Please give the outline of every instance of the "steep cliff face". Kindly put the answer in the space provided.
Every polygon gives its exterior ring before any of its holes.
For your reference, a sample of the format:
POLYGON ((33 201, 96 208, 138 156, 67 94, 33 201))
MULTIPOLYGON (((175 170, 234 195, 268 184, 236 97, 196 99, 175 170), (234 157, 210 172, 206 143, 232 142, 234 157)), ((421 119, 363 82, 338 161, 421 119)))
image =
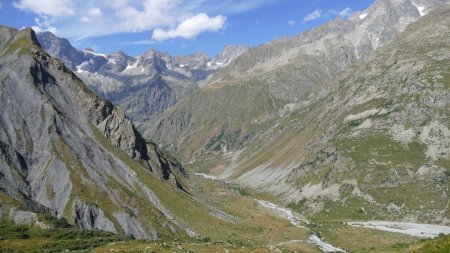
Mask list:
POLYGON ((153 144, 147 144, 123 113, 106 100, 100 98, 88 89, 75 74, 60 61, 51 57, 41 49, 33 31, 29 29, 19 31, 1 26, 0 49, 0 104, 2 109, 0 113, 0 190, 20 203, 24 207, 33 211, 45 211, 68 219, 70 223, 86 228, 93 228, 131 235, 140 238, 157 238, 163 235, 180 234, 191 232, 173 217, 154 192, 155 189, 169 194, 177 189, 185 190, 183 186, 185 175, 183 168, 173 159, 167 156, 153 144))

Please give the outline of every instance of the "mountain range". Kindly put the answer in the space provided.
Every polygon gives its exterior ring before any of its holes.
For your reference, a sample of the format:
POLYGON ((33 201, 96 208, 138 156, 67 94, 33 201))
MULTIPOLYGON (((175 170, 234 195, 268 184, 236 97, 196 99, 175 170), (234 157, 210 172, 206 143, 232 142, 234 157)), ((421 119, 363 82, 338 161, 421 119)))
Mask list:
MULTIPOLYGON (((253 48, 243 45, 226 47, 213 59, 203 52, 178 57, 151 49, 136 58, 121 52, 106 54, 73 47, 70 42, 49 32, 35 34, 31 29, 0 27, 0 216, 7 216, 16 223, 37 225, 45 228, 36 214, 45 213, 65 220, 73 226, 150 239, 195 237, 210 240, 228 236, 229 246, 241 237, 255 243, 270 239, 271 246, 280 247, 308 240, 324 251, 323 235, 346 248, 356 247, 343 239, 351 230, 343 223, 354 220, 388 220, 449 225, 450 145, 450 0, 377 0, 368 9, 357 12, 347 19, 337 19, 293 37, 284 37, 253 48), (256 208, 257 204, 277 210, 291 222, 287 225, 256 208), (281 228, 292 233, 285 233, 272 244, 272 236, 281 228), (259 219, 267 223, 269 216, 278 227, 266 228, 259 219), (268 199, 283 207, 274 204, 257 198, 268 199)), ((367 234, 368 238, 380 238, 366 230, 358 230, 357 234, 367 234)), ((310 249, 303 245, 298 249, 313 252, 318 248, 310 249)), ((373 244, 388 241, 389 234, 373 244)), ((245 243, 239 240, 237 244, 244 248, 245 243)))
POLYGON ((445 191, 448 182, 445 175, 448 168, 448 87, 444 63, 420 62, 427 55, 441 55, 448 44, 445 35, 449 31, 438 31, 439 19, 425 13, 445 7, 448 1, 434 1, 386 0, 376 2, 366 10, 356 13, 347 20, 338 19, 296 37, 277 40, 249 50, 213 76, 211 82, 163 113, 159 117, 140 128, 146 137, 155 141, 174 153, 190 167, 217 175, 221 178, 246 185, 272 195, 280 196, 284 203, 297 206, 302 213, 309 212, 314 215, 341 208, 345 210, 345 217, 367 216, 383 218, 390 217, 418 220, 446 221, 448 217, 448 197, 445 191), (418 195, 409 199, 397 194, 400 189, 409 189, 418 195), (373 212, 369 214, 354 207, 371 204, 373 212), (431 197, 418 206, 426 191, 431 197), (444 185, 430 187, 436 180, 444 185), (434 175, 431 179, 421 173, 434 175), (346 204, 354 198, 355 204, 346 204), (427 45, 420 49, 414 46, 427 45))
POLYGON ((142 122, 148 121, 169 108, 185 97, 191 94, 201 86, 213 73, 229 64, 233 60, 248 49, 245 45, 236 46, 232 45, 226 46, 213 60, 205 53, 196 53, 185 56, 172 56, 164 52, 159 52, 151 49, 140 56, 132 57, 120 52, 109 54, 96 53, 91 49, 78 49, 73 47, 68 40, 57 37, 49 32, 37 34, 37 38, 44 50, 54 57, 60 59, 80 77, 90 89, 100 96, 120 106, 125 113, 138 125, 142 122))

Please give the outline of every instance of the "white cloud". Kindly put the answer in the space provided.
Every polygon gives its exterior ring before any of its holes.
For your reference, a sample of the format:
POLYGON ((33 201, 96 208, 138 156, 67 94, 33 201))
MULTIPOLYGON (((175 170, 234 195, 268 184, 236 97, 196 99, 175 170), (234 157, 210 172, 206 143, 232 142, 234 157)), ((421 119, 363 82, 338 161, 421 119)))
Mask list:
POLYGON ((351 16, 353 13, 352 9, 348 7, 344 9, 339 12, 338 15, 343 18, 347 18, 351 16))
POLYGON ((157 44, 159 43, 153 40, 138 40, 136 41, 130 41, 119 43, 119 45, 152 45, 157 44))
POLYGON ((38 26, 32 26, 31 28, 37 33, 45 32, 48 31, 53 33, 57 33, 57 29, 53 27, 46 27, 44 30, 42 27, 38 26))
POLYGON ((214 1, 210 0, 183 0, 183 7, 187 10, 196 10, 200 9, 204 12, 209 13, 220 13, 224 15, 230 15, 249 11, 278 1, 283 1, 281 0, 218 0, 214 1))
POLYGON ((102 16, 102 11, 98 8, 94 8, 92 9, 88 12, 88 16, 94 17, 98 17, 102 16))
POLYGON ((47 16, 43 16, 42 19, 38 18, 35 18, 34 20, 36 24, 37 25, 30 27, 36 32, 42 32, 49 31, 53 33, 57 33, 58 30, 54 27, 53 28, 52 23, 47 16))
POLYGON ((120 20, 118 25, 119 30, 126 32, 140 32, 152 29, 158 26, 164 26, 173 23, 174 19, 170 13, 171 10, 180 3, 180 0, 146 0, 140 5, 135 6, 129 5, 121 8, 116 12, 115 16, 120 20))
POLYGON ((348 18, 353 14, 353 10, 349 7, 348 7, 339 11, 335 10, 331 10, 327 12, 326 16, 338 16, 344 19, 347 18, 348 18))
POLYGON ((290 26, 294 26, 296 24, 295 20, 289 20, 287 24, 290 26))
POLYGON ((108 5, 115 8, 120 8, 126 6, 126 4, 130 1, 126 0, 111 0, 107 2, 108 5))
POLYGON ((48 15, 56 17, 72 16, 76 14, 72 6, 73 5, 72 0, 38 0, 40 1, 32 0, 21 0, 12 4, 19 9, 33 12, 40 15, 48 15))
POLYGON ((321 9, 317 9, 315 10, 304 17, 303 22, 304 23, 318 19, 322 16, 322 11, 321 9))
POLYGON ((80 20, 80 21, 85 22, 91 22, 93 19, 98 18, 102 16, 102 11, 98 8, 93 8, 89 10, 86 16, 83 16, 80 20))
POLYGON ((222 2, 223 3, 222 7, 219 3, 219 9, 220 7, 222 11, 227 10, 231 14, 236 13, 240 13, 248 11, 259 7, 276 1, 278 0, 252 0, 238 1, 240 0, 234 1, 227 0, 222 2))
POLYGON ((310 13, 304 17, 303 22, 304 23, 318 19, 322 17, 323 16, 327 18, 338 16, 344 19, 348 18, 353 14, 353 10, 349 7, 348 7, 341 10, 335 10, 333 9, 326 12, 322 15, 322 13, 323 13, 321 9, 317 9, 310 13))
POLYGON ((217 1, 205 0, 13 0, 14 6, 21 10, 34 13, 40 21, 30 25, 42 31, 58 31, 57 35, 68 38, 75 42, 90 38, 123 33, 149 32, 157 30, 156 34, 172 37, 175 32, 184 38, 192 37, 199 32, 216 31, 224 28, 225 16, 247 11, 282 0, 221 0, 217 1), (184 27, 184 21, 203 13, 209 15, 209 19, 219 23, 209 26, 205 24, 200 25, 198 29, 184 27), (218 25, 220 29, 215 29, 214 25, 218 25), (191 30, 187 32, 181 30, 191 30))
MULTIPOLYGON (((37 33, 45 32, 46 31, 41 28, 42 27, 36 26, 32 26, 31 28, 37 33)), ((19 30, 25 29, 25 27, 23 27, 19 30)))
POLYGON ((215 32, 220 30, 225 26, 226 17, 221 15, 216 16, 211 18, 205 13, 201 13, 196 15, 181 22, 176 28, 172 29, 165 30, 157 28, 153 32, 152 38, 158 41, 164 41, 162 40, 172 39, 180 37, 186 39, 191 39, 197 36, 201 33, 208 31, 215 32))

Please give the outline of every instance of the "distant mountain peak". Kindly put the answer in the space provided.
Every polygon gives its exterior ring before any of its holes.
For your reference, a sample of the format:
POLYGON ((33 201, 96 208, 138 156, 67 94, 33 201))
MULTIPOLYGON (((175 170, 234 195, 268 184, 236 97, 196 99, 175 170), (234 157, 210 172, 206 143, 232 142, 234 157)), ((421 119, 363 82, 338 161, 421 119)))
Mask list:
POLYGON ((247 45, 243 44, 239 45, 229 45, 225 46, 221 52, 216 56, 215 61, 217 64, 226 65, 230 63, 230 62, 238 57, 242 54, 246 52, 249 48, 247 45))

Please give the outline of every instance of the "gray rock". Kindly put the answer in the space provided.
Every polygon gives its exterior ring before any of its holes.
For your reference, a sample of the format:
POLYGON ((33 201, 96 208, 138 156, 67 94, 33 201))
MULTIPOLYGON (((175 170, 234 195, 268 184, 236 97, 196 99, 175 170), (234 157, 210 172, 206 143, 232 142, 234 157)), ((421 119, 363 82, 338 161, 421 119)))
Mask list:
POLYGON ((65 39, 59 38, 49 32, 39 33, 37 37, 43 48, 52 56, 60 59, 68 66, 97 94, 111 101, 120 107, 136 123, 146 122, 150 120, 196 90, 199 84, 206 79, 218 69, 222 68, 246 50, 246 46, 226 46, 214 61, 205 53, 196 53, 185 56, 172 56, 167 53, 157 51, 150 49, 142 55, 134 58, 127 55, 122 52, 117 52, 110 54, 99 54, 90 49, 79 50, 75 48, 65 39))
POLYGON ((112 232, 113 233, 118 233, 114 226, 111 220, 107 218, 102 210, 95 206, 91 205, 86 205, 81 200, 77 200, 74 207, 73 212, 74 221, 77 226, 88 229, 96 229, 104 231, 112 232))
MULTIPOLYGON (((133 169, 137 166, 146 173, 153 174, 175 187, 183 189, 183 185, 176 179, 186 176, 184 170, 176 160, 167 156, 153 144, 145 142, 128 118, 109 102, 97 96, 85 86, 79 78, 59 60, 52 58, 40 48, 34 33, 30 28, 19 31, 10 28, 0 27, 1 34, 0 81, 0 184, 0 189, 32 212, 44 212, 67 218, 70 223, 86 228, 121 233, 128 233, 137 237, 155 239, 163 234, 146 221, 153 215, 158 217, 162 227, 172 226, 172 230, 164 232, 169 234, 187 230, 185 227, 178 226, 174 218, 166 219, 159 209, 170 215, 161 203, 156 207, 149 199, 139 204, 130 204, 129 198, 136 198, 141 193, 135 189, 136 185, 144 184, 133 169), (152 209, 137 219, 138 213, 143 213, 142 206, 152 209), (128 213, 120 216, 120 222, 114 213, 128 213)), ((155 203, 159 200, 154 196, 155 203)))
POLYGON ((183 161, 189 162, 242 149, 248 141, 253 139, 272 126, 276 126, 289 110, 294 111, 313 105, 334 91, 339 87, 338 77, 354 65, 369 59, 376 51, 392 42, 407 26, 422 18, 417 6, 424 7, 427 12, 445 5, 449 0, 431 1, 387 0, 378 0, 367 9, 354 14, 348 19, 336 19, 316 28, 293 37, 284 37, 250 49, 243 53, 226 67, 219 70, 209 79, 209 83, 153 120, 139 126, 146 138, 154 140, 169 150, 178 154, 183 161), (206 138, 201 140, 193 140, 194 136, 201 136, 206 138), (263 130, 258 126, 264 126, 268 128, 263 130))

